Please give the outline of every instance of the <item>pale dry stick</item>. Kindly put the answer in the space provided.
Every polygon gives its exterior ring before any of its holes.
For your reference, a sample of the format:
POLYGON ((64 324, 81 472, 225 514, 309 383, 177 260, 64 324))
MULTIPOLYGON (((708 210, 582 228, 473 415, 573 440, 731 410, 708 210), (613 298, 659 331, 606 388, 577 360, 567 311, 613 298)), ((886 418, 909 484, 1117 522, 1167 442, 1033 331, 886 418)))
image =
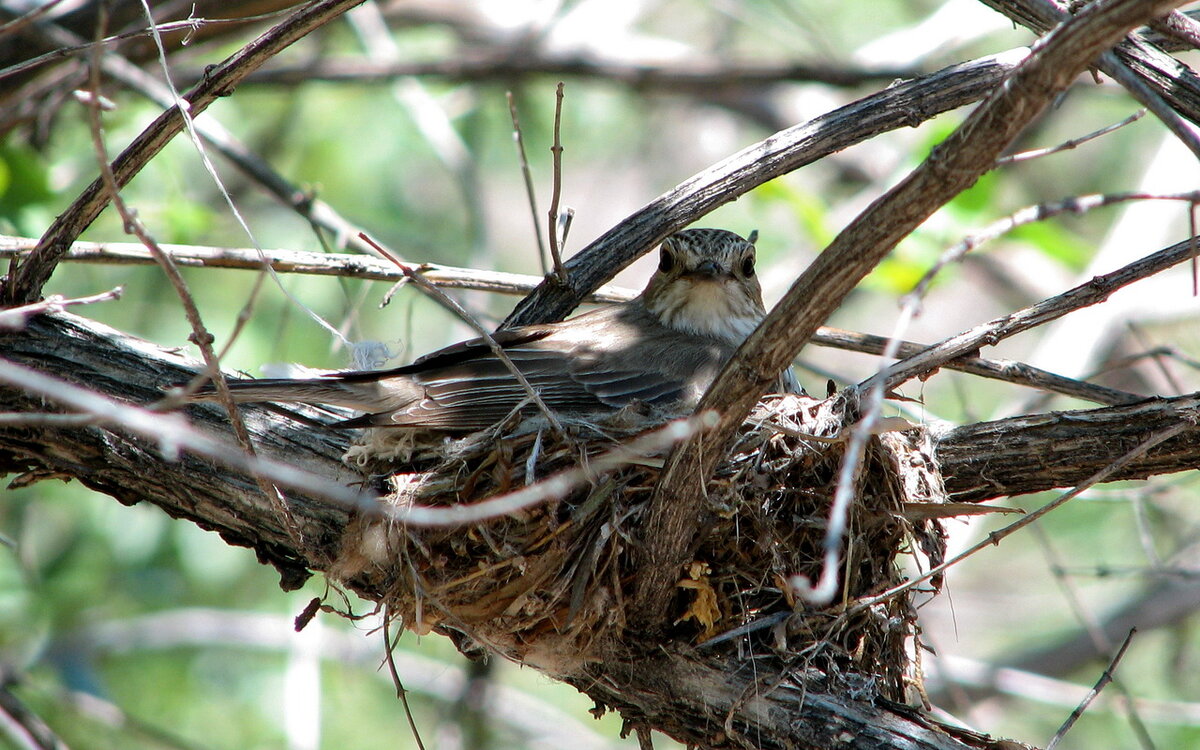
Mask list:
MULTIPOLYGON (((1096 617, 1086 608, 1076 586, 1064 569, 1047 535, 1039 524, 1034 524, 1030 528, 1050 566, 1051 572, 1063 593, 1072 612, 1087 633, 1097 653, 1111 652, 1112 644, 1106 636, 1103 627, 1096 617)), ((1133 731, 1145 747, 1152 748, 1154 743, 1148 741, 1149 735, 1144 722, 1134 703, 1134 697, 1122 682, 1113 678, 1113 684, 1124 699, 1122 703, 1133 731)))
POLYGON ((1196 415, 1180 415, 1181 423, 1157 432, 1085 480, 1074 488, 1062 494, 1044 506, 1023 516, 1011 524, 989 534, 984 539, 950 559, 882 593, 856 601, 851 607, 851 611, 861 611, 886 601, 890 598, 912 589, 921 583, 943 572, 987 547, 998 545, 1001 540, 1064 504, 1093 486, 1104 481, 1111 475, 1146 453, 1157 445, 1192 428, 1196 415))
POLYGON ((549 272, 546 244, 540 231, 536 195, 526 151, 514 96, 512 91, 506 91, 506 97, 513 127, 513 139, 517 149, 518 159, 525 187, 533 221, 534 236, 538 246, 538 256, 543 275, 549 272))
POLYGON ((393 652, 396 644, 390 638, 390 623, 392 618, 385 614, 382 631, 385 653, 385 660, 398 698, 401 702, 412 736, 419 750, 425 750, 418 728, 407 697, 408 691, 404 686, 400 677, 394 658, 393 652))
POLYGON ((1054 750, 1068 732, 1109 682, 1113 680, 1115 671, 1131 643, 1133 635, 1137 632, 1136 628, 1130 630, 1124 641, 1097 682, 1084 699, 1069 716, 1047 745, 1045 750, 1054 750))
MULTIPOLYGON (((315 0, 245 46, 211 71, 182 101, 194 117, 218 98, 229 93, 245 76, 275 54, 363 0, 315 0)), ((81 232, 92 223, 107 204, 108 194, 102 179, 98 177, 80 193, 68 208, 61 213, 46 231, 34 252, 10 273, 0 293, 0 301, 9 304, 24 304, 36 298, 61 258, 81 232)), ((161 114, 137 136, 125 150, 112 161, 111 170, 118 186, 123 186, 183 128, 182 107, 174 107, 161 114)))
POLYGON ((885 372, 859 384, 857 388, 867 387, 877 378, 883 377, 889 390, 914 377, 920 377, 959 357, 976 352, 984 345, 995 345, 999 341, 1063 316, 1081 308, 1102 302, 1118 289, 1190 259, 1192 250, 1189 239, 1149 255, 1108 274, 1100 275, 1070 290, 975 327, 928 347, 923 351, 891 365, 885 372))
POLYGON ((558 229, 562 174, 561 169, 561 158, 563 150, 560 138, 561 114, 564 95, 564 83, 559 81, 556 88, 556 101, 553 128, 553 144, 550 149, 552 156, 552 188, 548 219, 548 227, 549 247, 555 274, 560 284, 565 286, 568 282, 567 273, 562 261, 558 229))
MULTIPOLYGON (((263 256, 276 272, 363 279, 390 282, 404 281, 406 277, 390 262, 380 257, 372 248, 372 254, 314 252, 285 249, 264 249, 261 256, 255 248, 232 248, 161 243, 160 247, 180 266, 261 271, 263 256)), ((442 288, 475 290, 514 295, 527 295, 543 280, 539 276, 457 267, 425 262, 409 262, 411 266, 442 288)), ((63 261, 120 265, 143 265, 156 262, 140 243, 76 241, 63 261)), ((637 297, 638 291, 606 284, 582 300, 593 304, 625 302, 637 297)), ((0 259, 29 253, 38 243, 38 239, 0 235, 0 259)))
MULTIPOLYGON (((965 356, 943 364, 946 368, 1102 404, 1115 405, 1141 400, 1144 396, 1054 374, 1018 361, 965 356)), ((373 255, 324 253, 276 249, 262 251, 276 272, 342 277, 403 283, 408 278, 392 264, 373 255)), ((542 281, 543 277, 447 266, 430 263, 415 263, 410 266, 432 283, 443 289, 466 289, 516 295, 527 295, 542 281)), ((262 262, 255 249, 159 244, 178 266, 250 270, 260 270, 262 262)), ((69 262, 116 264, 155 264, 154 259, 141 243, 89 242, 75 242, 63 260, 69 262)), ((889 343, 886 337, 821 326, 812 339, 812 344, 868 354, 881 354, 889 343)), ((605 285, 583 299, 590 303, 618 303, 637 297, 637 290, 605 285)), ((37 245, 36 239, 0 235, 0 259, 27 252, 37 245)), ((896 354, 901 357, 912 356, 926 349, 928 345, 902 340, 896 354)))
MULTIPOLYGON (((860 418, 852 427, 839 470, 834 495, 828 515, 826 529, 822 542, 822 567, 820 576, 815 584, 805 575, 799 573, 790 580, 794 592, 805 601, 820 605, 829 604, 837 594, 840 580, 839 573, 842 542, 846 531, 849 508, 855 498, 859 484, 858 480, 865 455, 867 442, 874 434, 883 408, 885 392, 883 380, 879 379, 867 392, 867 407, 860 418)), ((880 360, 886 361, 895 357, 903 336, 916 313, 916 305, 906 305, 898 317, 880 360)))
POLYGON ((996 162, 997 167, 1031 160, 1073 149, 1083 144, 1113 132, 1141 119, 1146 114, 1146 109, 1140 109, 1125 119, 1088 134, 1066 141, 1055 146, 1029 150, 1001 157, 996 162))
MULTIPOLYGON (((1022 362, 1004 359, 993 359, 976 356, 963 356, 945 363, 942 367, 986 378, 1007 382, 1105 405, 1127 404, 1144 399, 1144 395, 1112 388, 1055 374, 1022 362)), ((869 354, 882 354, 890 341, 887 337, 866 334, 822 326, 813 337, 812 344, 869 354)), ((895 354, 902 358, 910 357, 926 349, 927 345, 909 341, 900 341, 895 354)))
POLYGON ((0 426, 60 427, 65 428, 72 428, 94 424, 97 419, 93 416, 85 414, 29 413, 0 413, 0 426))
POLYGON ((399 522, 411 526, 457 526, 479 522, 506 515, 546 502, 562 498, 577 487, 615 469, 643 461, 646 457, 668 449, 717 424, 717 415, 713 412, 705 412, 673 421, 643 434, 579 465, 555 473, 533 484, 509 493, 495 496, 474 503, 449 506, 427 506, 382 507, 376 510, 399 522))
MULTIPOLYGON (((561 436, 566 437, 567 433, 553 412, 544 402, 536 390, 504 350, 472 314, 398 258, 388 257, 388 251, 381 246, 375 246, 379 252, 390 259, 404 274, 410 280, 429 296, 456 314, 479 334, 496 358, 501 361, 521 385, 530 401, 535 404, 554 430, 561 436)), ((364 234, 360 237, 368 243, 373 242, 369 236, 364 234)))
MULTIPOLYGON (((200 351, 205 364, 207 377, 211 379, 218 395, 218 400, 229 416, 235 439, 243 451, 253 458, 255 451, 249 435, 220 368, 220 362, 212 347, 213 338, 202 321, 198 308, 182 276, 169 257, 162 251, 136 215, 126 204, 110 167, 102 133, 102 126, 98 97, 100 93, 100 47, 95 47, 90 72, 90 82, 94 96, 91 106, 87 107, 92 140, 101 176, 110 192, 110 200, 123 221, 126 231, 135 235, 155 258, 179 297, 192 332, 190 338, 200 351)), ((276 509, 291 540, 301 549, 307 548, 295 519, 288 507, 281 491, 267 479, 255 476, 260 489, 276 509)), ((102 30, 107 22, 106 6, 100 5, 98 26, 102 30)), ((143 0, 143 5, 149 17, 149 8, 143 0)), ((165 54, 160 45, 160 53, 165 54)))
POLYGON ((37 315, 53 313, 62 311, 72 306, 85 305, 101 302, 120 299, 124 290, 124 286, 117 286, 111 290, 93 295, 75 298, 67 298, 57 294, 49 296, 38 302, 18 307, 0 310, 0 329, 18 329, 23 328, 30 317, 37 315))
POLYGON ((661 624, 666 603, 700 525, 705 501, 703 488, 737 428, 761 394, 809 340, 818 327, 883 257, 934 212, 991 168, 1003 149, 1101 54, 1136 25, 1171 8, 1178 0, 1101 0, 1091 3, 1043 38, 1007 78, 921 165, 864 211, 813 262, 729 361, 702 399, 698 409, 720 409, 721 425, 673 452, 654 491, 643 539, 654 539, 654 544, 643 544, 643 575, 639 581, 635 608, 643 625, 661 624))
POLYGON ((300 491, 311 496, 321 497, 367 513, 378 512, 378 502, 373 494, 356 491, 319 475, 282 462, 258 456, 252 457, 220 440, 210 437, 195 429, 181 415, 164 413, 107 398, 95 392, 46 375, 30 368, 0 359, 0 381, 92 417, 96 422, 115 426, 157 443, 165 460, 176 461, 181 450, 186 450, 248 474, 300 491))

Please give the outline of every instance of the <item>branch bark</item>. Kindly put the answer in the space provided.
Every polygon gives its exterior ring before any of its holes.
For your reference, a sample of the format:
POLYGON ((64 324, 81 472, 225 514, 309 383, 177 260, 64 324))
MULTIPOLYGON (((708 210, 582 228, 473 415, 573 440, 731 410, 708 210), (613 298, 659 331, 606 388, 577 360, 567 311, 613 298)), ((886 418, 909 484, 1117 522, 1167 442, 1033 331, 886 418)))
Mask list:
MULTIPOLYGON (((701 650, 667 647, 648 636, 629 643, 630 658, 593 665, 571 683, 594 698, 686 741, 714 745, 717 735, 731 731, 762 740, 762 747, 831 747, 845 736, 861 738, 860 748, 974 748, 1000 746, 974 734, 955 735, 902 707, 868 703, 822 689, 818 674, 761 668, 756 678, 701 650)), ((124 503, 150 502, 171 515, 220 533, 228 543, 254 548, 261 561, 277 566, 288 589, 335 558, 341 536, 354 516, 349 507, 301 493, 289 493, 287 501, 307 547, 299 550, 252 479, 238 471, 186 454, 176 461, 164 461, 157 442, 97 426, 31 421, 23 425, 0 421, 0 471, 19 472, 20 485, 47 478, 73 478, 124 503)), ((933 435, 948 490, 958 499, 974 501, 1077 484, 1146 436, 1172 424, 1189 424, 1184 434, 1157 447, 1112 479, 1128 479, 1193 469, 1200 460, 1200 394, 1109 408, 1026 417, 955 428, 933 435)), ((70 314, 36 317, 25 330, 0 337, 5 359, 136 405, 157 401, 164 385, 188 379, 198 365, 180 356, 70 314)), ((351 484, 360 479, 338 460, 346 446, 344 434, 298 423, 281 411, 245 405, 244 414, 260 456, 287 461, 341 483, 351 484)), ((0 412, 39 415, 55 406, 13 388, 0 388, 0 412)), ((229 436, 224 415, 214 406, 197 406, 189 410, 194 426, 218 438, 229 436)))
POLYGON ((664 617, 664 606, 703 519, 703 493, 698 491, 724 454, 725 446, 759 397, 866 274, 902 240, 935 211, 993 167, 1002 150, 1094 60, 1132 28, 1166 12, 1178 2, 1102 1, 1091 3, 1040 41, 1026 60, 907 178, 870 206, 832 241, 740 348, 705 395, 697 409, 718 411, 722 417, 716 428, 678 447, 668 459, 655 492, 645 538, 656 540, 647 546, 646 574, 640 581, 635 611, 641 614, 643 627, 657 627, 664 617))

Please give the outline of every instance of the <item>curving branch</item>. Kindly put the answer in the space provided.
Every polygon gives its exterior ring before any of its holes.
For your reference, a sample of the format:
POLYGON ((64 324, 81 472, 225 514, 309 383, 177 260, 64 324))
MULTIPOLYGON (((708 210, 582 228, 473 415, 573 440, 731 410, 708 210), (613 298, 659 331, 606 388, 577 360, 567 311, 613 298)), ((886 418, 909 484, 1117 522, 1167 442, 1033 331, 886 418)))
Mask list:
POLYGON ((1002 150, 1062 91, 1099 56, 1130 29, 1178 5, 1170 0, 1153 3, 1118 0, 1092 3, 1040 41, 1028 58, 915 170, 857 217, 817 258, 727 364, 697 408, 718 411, 722 416, 718 426, 677 448, 669 458, 653 498, 646 538, 657 540, 647 548, 646 574, 639 583, 638 609, 649 624, 661 620, 660 606, 683 564, 701 521, 702 494, 690 490, 707 480, 735 430, 778 373, 785 368, 823 322, 877 263, 931 214, 993 167, 1002 150))
MULTIPOLYGON (((145 501, 220 534, 229 543, 253 548, 261 561, 277 566, 287 589, 300 584, 311 570, 326 570, 354 516, 351 507, 306 493, 288 493, 288 504, 305 544, 301 550, 283 526, 273 505, 242 470, 224 465, 220 456, 201 458, 185 451, 176 461, 164 460, 161 444, 173 434, 167 430, 157 439, 134 435, 117 428, 42 419, 57 402, 13 387, 0 387, 0 412, 32 418, 0 421, 0 471, 19 472, 18 485, 53 478, 71 478, 127 504, 145 501)), ((593 665, 569 682, 604 703, 645 718, 650 726, 674 729, 679 737, 707 726, 720 726, 748 692, 758 689, 761 697, 740 713, 736 728, 748 735, 769 738, 764 747, 783 746, 782 736, 801 747, 828 747, 835 727, 872 740, 862 747, 968 748, 993 746, 984 738, 952 735, 906 708, 867 703, 823 690, 818 676, 804 673, 731 673, 723 660, 692 650, 666 649, 648 633, 627 642, 629 659, 593 665)), ((1113 480, 1192 470, 1200 461, 1200 394, 1172 399, 1154 399, 1132 405, 1004 420, 950 429, 932 436, 949 491, 956 499, 974 501, 1071 485, 1096 472, 1141 439, 1168 426, 1185 424, 1184 432, 1123 469, 1113 480)), ((5 359, 57 379, 91 388, 106 399, 140 405, 157 401, 164 385, 188 379, 198 363, 76 316, 61 314, 34 318, 25 330, 0 337, 5 359)), ((287 462, 339 484, 353 486, 360 478, 339 461, 346 447, 345 433, 316 429, 283 411, 245 405, 244 418, 262 458, 287 462)), ((231 442, 225 416, 218 408, 206 405, 189 408, 193 428, 221 441, 231 442)))

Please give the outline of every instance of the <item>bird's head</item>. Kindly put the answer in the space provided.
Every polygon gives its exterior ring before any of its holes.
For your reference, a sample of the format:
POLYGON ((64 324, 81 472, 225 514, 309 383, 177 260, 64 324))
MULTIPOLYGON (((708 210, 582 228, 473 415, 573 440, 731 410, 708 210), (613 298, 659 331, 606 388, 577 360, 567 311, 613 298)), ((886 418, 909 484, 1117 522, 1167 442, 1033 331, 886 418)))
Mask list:
POLYGON ((753 331, 765 314, 760 285, 755 273, 755 248, 753 243, 731 232, 718 229, 688 229, 672 235, 661 244, 658 269, 641 295, 643 305, 665 325, 684 332, 714 337, 738 345, 753 331))

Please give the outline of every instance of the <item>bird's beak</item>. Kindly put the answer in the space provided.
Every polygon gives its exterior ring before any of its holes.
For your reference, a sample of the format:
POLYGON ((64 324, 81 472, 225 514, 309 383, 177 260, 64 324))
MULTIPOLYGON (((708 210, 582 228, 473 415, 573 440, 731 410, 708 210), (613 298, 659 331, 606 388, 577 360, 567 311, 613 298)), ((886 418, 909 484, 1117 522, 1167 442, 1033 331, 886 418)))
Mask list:
POLYGON ((712 260, 705 260, 695 268, 687 272, 685 275, 709 279, 714 279, 727 274, 718 263, 712 260))

